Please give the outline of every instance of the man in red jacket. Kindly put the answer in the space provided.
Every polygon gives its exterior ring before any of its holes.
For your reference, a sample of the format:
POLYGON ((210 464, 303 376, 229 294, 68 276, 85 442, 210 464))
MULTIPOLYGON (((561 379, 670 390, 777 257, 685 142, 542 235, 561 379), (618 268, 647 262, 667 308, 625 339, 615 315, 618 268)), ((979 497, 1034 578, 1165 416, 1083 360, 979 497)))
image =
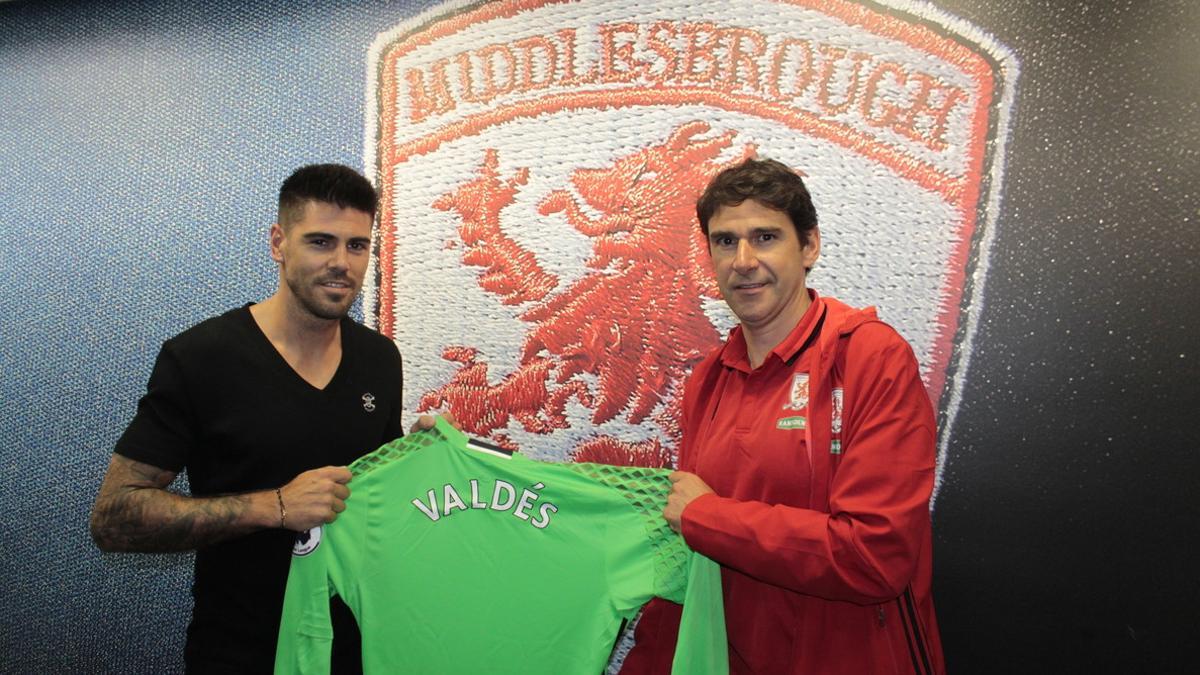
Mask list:
MULTIPOLYGON (((858 310, 806 288, 806 276, 819 256, 821 240, 810 195, 799 176, 778 161, 750 159, 717 175, 696 206, 722 296, 740 321, 726 341, 695 368, 684 390, 683 441, 664 518, 697 550, 721 564, 732 673, 800 673, 809 674, 944 673, 944 666, 931 593, 931 532, 929 504, 934 478, 936 430, 933 412, 911 347, 870 309, 858 310)), ((636 631, 636 644, 621 670, 624 674, 668 673, 681 608, 658 599, 648 607, 636 631)))

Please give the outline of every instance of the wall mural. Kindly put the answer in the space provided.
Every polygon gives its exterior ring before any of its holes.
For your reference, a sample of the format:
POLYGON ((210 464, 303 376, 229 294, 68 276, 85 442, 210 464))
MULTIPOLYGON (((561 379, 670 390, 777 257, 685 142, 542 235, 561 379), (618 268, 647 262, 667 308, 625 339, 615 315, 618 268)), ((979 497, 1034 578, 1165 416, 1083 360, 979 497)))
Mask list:
POLYGON ((821 219, 825 250, 811 281, 817 289, 856 305, 874 305, 914 346, 931 399, 940 403, 942 454, 956 413, 1003 183, 1003 162, 1018 63, 1005 49, 970 25, 922 5, 800 1, 713 2, 643 3, 601 0, 593 2, 507 2, 437 7, 381 35, 371 49, 366 139, 369 167, 383 194, 374 283, 366 289, 367 315, 406 354, 407 409, 452 411, 468 430, 538 457, 662 466, 670 463, 680 438, 678 397, 690 368, 719 343, 734 323, 716 289, 692 207, 704 185, 720 169, 757 152, 780 160, 806 174, 821 219))

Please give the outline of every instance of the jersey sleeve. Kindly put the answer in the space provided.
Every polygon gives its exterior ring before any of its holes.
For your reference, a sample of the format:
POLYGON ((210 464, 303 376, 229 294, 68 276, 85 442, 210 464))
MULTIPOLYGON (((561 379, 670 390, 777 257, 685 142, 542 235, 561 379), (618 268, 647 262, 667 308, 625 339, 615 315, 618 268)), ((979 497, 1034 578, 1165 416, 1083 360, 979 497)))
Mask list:
POLYGON ((929 535, 928 504, 933 485, 935 454, 935 422, 913 353, 898 336, 881 346, 878 333, 861 341, 857 332, 850 340, 846 359, 843 458, 829 486, 829 512, 708 495, 695 499, 683 513, 683 534, 691 546, 726 565, 774 585, 823 598, 869 604, 896 598, 913 577, 922 540, 929 535))
POLYGON ((274 668, 276 675, 304 674, 325 675, 329 674, 333 634, 330 613, 331 586, 329 580, 326 556, 327 547, 319 546, 307 556, 293 556, 285 594, 274 668))
MULTIPOLYGON (((709 675, 723 675, 728 669, 727 643, 719 566, 711 560, 690 550, 681 536, 671 530, 662 514, 670 488, 669 474, 665 470, 596 465, 574 465, 586 468, 594 479, 619 491, 635 514, 643 543, 637 549, 652 559, 651 584, 629 602, 639 606, 654 596, 685 604, 672 669, 673 674, 705 673, 709 675)), ((618 537, 610 537, 614 544, 618 537)))
POLYGON ((728 672, 728 641, 726 632, 720 568, 715 562, 701 554, 693 552, 690 556, 687 587, 672 666, 672 675, 687 675, 693 673, 706 673, 712 675, 723 675, 728 672))
POLYGON ((136 414, 116 444, 115 452, 130 459, 175 472, 183 470, 195 446, 195 438, 192 409, 187 393, 187 382, 169 340, 160 351, 148 383, 146 392, 138 402, 136 414))
MULTIPOLYGON (((609 542, 611 551, 619 541, 633 544, 628 556, 648 556, 651 569, 648 586, 638 588, 631 596, 628 609, 636 609, 651 596, 664 597, 681 603, 686 589, 690 550, 679 535, 672 531, 661 515, 670 487, 667 470, 638 467, 622 467, 603 464, 581 463, 563 465, 588 476, 592 480, 621 495, 626 503, 632 518, 630 528, 636 530, 635 535, 616 538, 609 542)), ((617 569, 626 568, 627 564, 615 563, 609 566, 617 569)))

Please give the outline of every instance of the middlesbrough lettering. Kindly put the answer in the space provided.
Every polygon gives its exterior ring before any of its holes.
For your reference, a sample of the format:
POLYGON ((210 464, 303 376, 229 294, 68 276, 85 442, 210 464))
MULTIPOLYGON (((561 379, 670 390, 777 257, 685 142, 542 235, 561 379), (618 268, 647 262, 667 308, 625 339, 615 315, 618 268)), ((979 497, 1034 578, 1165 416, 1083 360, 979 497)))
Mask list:
POLYGON ((488 104, 503 96, 548 90, 628 84, 643 88, 661 87, 709 89, 743 95, 827 119, 836 118, 857 126, 888 130, 937 152, 947 149, 945 134, 950 116, 970 99, 964 90, 910 64, 815 39, 712 23, 661 20, 651 23, 621 22, 580 29, 574 28, 460 51, 427 64, 403 69, 401 102, 413 124, 454 111, 461 103, 488 104))

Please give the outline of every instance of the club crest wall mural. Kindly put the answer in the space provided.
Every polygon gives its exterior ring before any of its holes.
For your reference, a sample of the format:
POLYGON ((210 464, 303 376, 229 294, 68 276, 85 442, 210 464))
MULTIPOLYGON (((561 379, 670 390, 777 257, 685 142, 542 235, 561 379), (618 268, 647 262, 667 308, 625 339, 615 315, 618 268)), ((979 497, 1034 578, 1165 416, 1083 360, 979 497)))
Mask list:
POLYGON ((974 320, 1003 183, 1003 159, 1018 63, 1004 48, 962 21, 922 6, 840 2, 632 2, 602 1, 443 4, 381 35, 371 49, 366 134, 367 164, 383 194, 373 285, 366 290, 368 320, 397 341, 406 357, 409 409, 451 411, 469 431, 543 458, 668 465, 680 438, 678 400, 689 368, 719 343, 734 323, 715 288, 693 206, 706 182, 721 169, 751 155, 771 156, 803 172, 816 201, 826 245, 811 284, 856 305, 873 304, 914 345, 930 395, 940 406, 943 443, 958 406, 957 388, 969 361, 974 320))

